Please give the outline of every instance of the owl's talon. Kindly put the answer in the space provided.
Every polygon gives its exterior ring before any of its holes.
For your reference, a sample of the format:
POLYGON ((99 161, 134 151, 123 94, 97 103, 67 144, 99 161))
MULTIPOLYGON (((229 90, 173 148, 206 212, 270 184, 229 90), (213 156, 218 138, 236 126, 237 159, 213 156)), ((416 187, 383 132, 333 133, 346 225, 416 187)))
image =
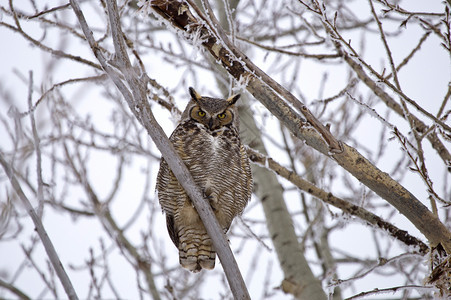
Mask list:
POLYGON ((208 187, 204 189, 203 190, 203 194, 204 198, 206 198, 210 203, 211 204, 214 200, 213 194, 211 189, 212 188, 208 187))
POLYGON ((212 198, 212 191, 210 187, 207 187, 202 190, 203 194, 203 196, 209 200, 213 199, 212 198))
POLYGON ((209 194, 211 195, 207 195, 204 191, 203 195, 204 197, 205 198, 211 202, 213 199, 213 195, 209 194))
POLYGON ((203 194, 204 198, 205 198, 209 201, 210 205, 215 213, 217 211, 215 198, 210 187, 207 187, 207 188, 203 190, 203 194))

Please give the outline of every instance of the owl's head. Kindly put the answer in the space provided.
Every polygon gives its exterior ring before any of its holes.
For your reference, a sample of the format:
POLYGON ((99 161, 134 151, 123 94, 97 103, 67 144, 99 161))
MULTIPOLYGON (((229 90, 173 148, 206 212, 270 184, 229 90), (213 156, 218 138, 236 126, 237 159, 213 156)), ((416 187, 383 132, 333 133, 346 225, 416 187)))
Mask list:
POLYGON ((233 125, 237 128, 237 112, 234 105, 240 97, 239 94, 231 96, 227 99, 214 98, 202 96, 195 91, 191 86, 189 89, 191 100, 187 106, 183 114, 182 119, 190 119, 202 124, 212 131, 219 129, 224 126, 233 125))

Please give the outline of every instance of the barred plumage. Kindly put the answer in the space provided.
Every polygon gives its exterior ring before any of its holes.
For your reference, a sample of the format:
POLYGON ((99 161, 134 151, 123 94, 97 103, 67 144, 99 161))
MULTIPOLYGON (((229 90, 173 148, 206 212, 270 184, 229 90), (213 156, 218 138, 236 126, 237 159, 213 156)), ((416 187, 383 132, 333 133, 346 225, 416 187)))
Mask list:
MULTIPOLYGON (((205 195, 208 199, 223 230, 227 232, 235 216, 241 214, 250 199, 252 190, 252 177, 248 157, 239 137, 238 120, 237 110, 234 106, 240 95, 231 96, 227 100, 200 96, 194 89, 190 88, 191 99, 182 115, 181 121, 172 134, 170 139, 178 153, 190 171, 197 185, 201 187, 205 195)), ((159 201, 166 215, 167 226, 170 237, 179 250, 180 264, 192 272, 199 272, 202 268, 209 269, 214 269, 216 255, 210 238, 191 201, 169 168, 166 162, 162 159, 157 179, 157 186, 159 201)))

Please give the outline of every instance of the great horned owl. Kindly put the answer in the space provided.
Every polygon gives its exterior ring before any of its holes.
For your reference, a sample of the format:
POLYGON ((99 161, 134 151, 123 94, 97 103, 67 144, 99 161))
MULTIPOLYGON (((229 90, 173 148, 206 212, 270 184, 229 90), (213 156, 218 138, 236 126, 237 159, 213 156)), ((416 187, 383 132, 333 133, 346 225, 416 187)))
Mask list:
MULTIPOLYGON (((241 213, 250 199, 252 190, 252 176, 248 158, 245 150, 240 141, 239 135, 237 110, 234 105, 241 95, 230 96, 227 100, 200 96, 194 89, 189 87, 191 99, 184 111, 180 122, 170 137, 171 142, 191 173, 197 185, 202 189, 212 208, 224 232, 228 231, 234 217, 241 213)), ((167 229, 172 240, 179 251, 180 264, 185 268, 193 272, 199 272, 202 268, 209 269, 214 269, 216 254, 209 236, 198 214, 191 201, 163 158, 162 158, 156 184, 159 201, 166 216, 167 229)))

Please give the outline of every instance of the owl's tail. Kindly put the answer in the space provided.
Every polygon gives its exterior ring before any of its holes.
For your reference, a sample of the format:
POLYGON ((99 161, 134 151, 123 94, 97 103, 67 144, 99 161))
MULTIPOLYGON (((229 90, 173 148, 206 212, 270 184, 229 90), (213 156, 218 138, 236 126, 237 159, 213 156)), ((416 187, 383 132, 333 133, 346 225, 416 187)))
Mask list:
POLYGON ((215 265, 216 254, 213 247, 212 242, 210 238, 206 232, 199 232, 199 230, 195 230, 186 230, 184 234, 180 234, 180 238, 178 247, 179 249, 179 257, 181 266, 193 272, 199 272, 202 268, 207 269, 213 269, 215 265))

